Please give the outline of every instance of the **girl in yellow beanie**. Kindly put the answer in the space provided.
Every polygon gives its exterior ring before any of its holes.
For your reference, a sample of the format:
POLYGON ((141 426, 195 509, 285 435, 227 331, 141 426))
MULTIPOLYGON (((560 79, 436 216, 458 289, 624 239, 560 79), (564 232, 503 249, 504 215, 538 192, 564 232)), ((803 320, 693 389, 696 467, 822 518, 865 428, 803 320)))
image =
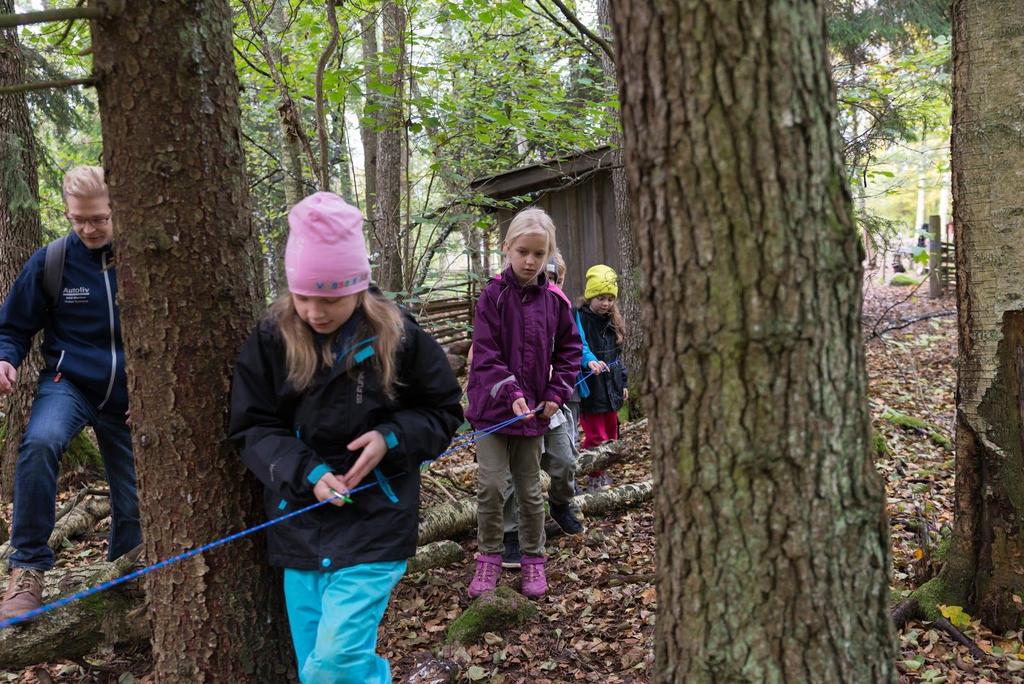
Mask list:
MULTIPOLYGON (((587 396, 582 399, 580 421, 584 434, 583 449, 589 449, 618 438, 618 412, 628 397, 628 373, 621 361, 624 336, 624 322, 617 304, 617 275, 613 269, 605 265, 596 265, 587 270, 585 294, 578 308, 578 320, 592 352, 605 370, 587 378, 587 396)), ((602 472, 594 472, 590 480, 591 488, 603 488, 609 484, 609 478, 602 472)))

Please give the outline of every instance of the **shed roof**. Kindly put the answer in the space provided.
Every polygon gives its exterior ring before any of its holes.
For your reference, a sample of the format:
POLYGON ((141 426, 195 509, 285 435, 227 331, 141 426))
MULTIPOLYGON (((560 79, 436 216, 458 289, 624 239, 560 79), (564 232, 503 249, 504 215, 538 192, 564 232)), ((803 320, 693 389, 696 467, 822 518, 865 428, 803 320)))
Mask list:
POLYGON ((572 186, 584 180, 595 171, 613 168, 612 148, 607 145, 574 155, 547 160, 534 164, 475 179, 470 183, 470 187, 494 199, 501 199, 543 191, 572 186))

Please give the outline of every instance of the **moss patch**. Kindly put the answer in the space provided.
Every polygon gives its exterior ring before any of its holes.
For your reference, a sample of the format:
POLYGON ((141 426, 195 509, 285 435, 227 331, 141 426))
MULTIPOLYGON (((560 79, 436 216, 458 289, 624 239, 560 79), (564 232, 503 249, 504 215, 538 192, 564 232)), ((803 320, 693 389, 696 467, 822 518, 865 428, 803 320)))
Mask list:
POLYGON ((87 431, 83 429, 72 441, 60 462, 65 472, 79 467, 96 470, 102 473, 103 461, 98 448, 87 431))
POLYGON ((918 431, 926 434, 933 443, 947 450, 952 450, 952 443, 939 426, 919 418, 902 413, 888 407, 883 413, 881 418, 900 428, 918 431))
POLYGON ((915 278, 905 273, 897 273, 890 279, 889 284, 891 286, 898 287, 915 286, 920 284, 921 280, 915 278))
POLYGON ((445 643, 469 644, 477 641, 487 632, 499 632, 524 623, 533 618, 538 612, 536 606, 522 595, 507 587, 502 586, 476 599, 459 618, 454 621, 449 628, 445 643))
POLYGON ((883 458, 891 455, 891 451, 886 440, 884 435, 877 431, 873 431, 872 438, 872 452, 875 458, 883 458))

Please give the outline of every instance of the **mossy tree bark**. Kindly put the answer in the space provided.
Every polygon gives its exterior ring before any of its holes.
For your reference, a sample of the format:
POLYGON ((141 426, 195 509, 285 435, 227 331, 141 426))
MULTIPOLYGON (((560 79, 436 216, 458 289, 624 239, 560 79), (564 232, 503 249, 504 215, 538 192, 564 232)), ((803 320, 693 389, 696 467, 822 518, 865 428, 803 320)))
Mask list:
POLYGON ((612 4, 625 141, 625 159, 638 235, 643 313, 649 340, 642 392, 651 424, 658 544, 657 681, 894 682, 894 633, 887 613, 889 550, 882 484, 871 463, 865 365, 860 329, 862 254, 840 157, 822 3, 782 0, 724 3, 649 1, 612 4))
MULTIPOLYGON (((28 108, 24 93, 0 95, 0 247, 0 302, 4 299, 21 269, 41 243, 42 233, 38 204, 39 197, 36 164, 36 145, 28 108)), ((34 351, 20 367, 18 387, 14 395, 4 400, 0 409, 5 414, 0 425, 0 502, 10 502, 13 497, 14 472, 18 449, 35 393, 36 379, 41 362, 38 352, 34 351)), ((24 57, 15 28, 0 30, 0 86, 14 85, 25 82, 24 57)), ((14 12, 14 0, 0 0, 0 14, 14 12)))
MULTIPOLYGON (((232 13, 227 0, 203 2, 141 0, 127 3, 119 16, 93 24, 93 41, 106 165, 115 223, 121 319, 124 336, 146 558, 153 562, 263 520, 258 486, 227 441, 224 433, 231 365, 261 305, 258 241, 248 211, 241 140, 237 81, 232 54, 232 13)), ((284 680, 292 664, 278 576, 266 565, 261 540, 248 538, 145 577, 157 681, 226 682, 275 682, 284 680)))
POLYGON ((1018 79, 1024 46, 1024 32, 1009 29, 1006 3, 957 0, 953 3, 954 49, 952 163, 956 251, 959 346, 956 415, 956 474, 954 534, 941 573, 915 595, 927 614, 939 603, 963 605, 995 631, 1013 630, 1021 625, 1021 612, 1012 596, 1024 594, 1024 537, 1020 532, 1024 513, 1024 310, 1019 277, 1024 265, 1019 239, 1024 229, 1024 204, 1018 183, 1006 182, 1024 171, 1024 143, 1018 131, 1022 100, 1018 79))

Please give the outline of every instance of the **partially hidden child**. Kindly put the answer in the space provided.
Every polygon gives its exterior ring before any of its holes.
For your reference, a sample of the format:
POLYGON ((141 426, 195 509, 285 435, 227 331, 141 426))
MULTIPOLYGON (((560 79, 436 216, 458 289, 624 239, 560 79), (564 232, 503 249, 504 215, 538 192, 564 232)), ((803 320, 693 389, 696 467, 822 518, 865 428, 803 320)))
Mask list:
MULTIPOLYGON (((619 438, 618 412, 628 399, 628 372, 622 361, 622 346, 624 339, 624 322, 617 304, 618 285, 616 271, 605 265, 596 265, 587 270, 585 292, 577 311, 581 328, 589 343, 589 349, 607 371, 586 378, 587 391, 581 402, 580 424, 584 433, 583 449, 590 449, 619 438)), ((591 473, 591 489, 606 487, 610 480, 604 472, 591 473)))

